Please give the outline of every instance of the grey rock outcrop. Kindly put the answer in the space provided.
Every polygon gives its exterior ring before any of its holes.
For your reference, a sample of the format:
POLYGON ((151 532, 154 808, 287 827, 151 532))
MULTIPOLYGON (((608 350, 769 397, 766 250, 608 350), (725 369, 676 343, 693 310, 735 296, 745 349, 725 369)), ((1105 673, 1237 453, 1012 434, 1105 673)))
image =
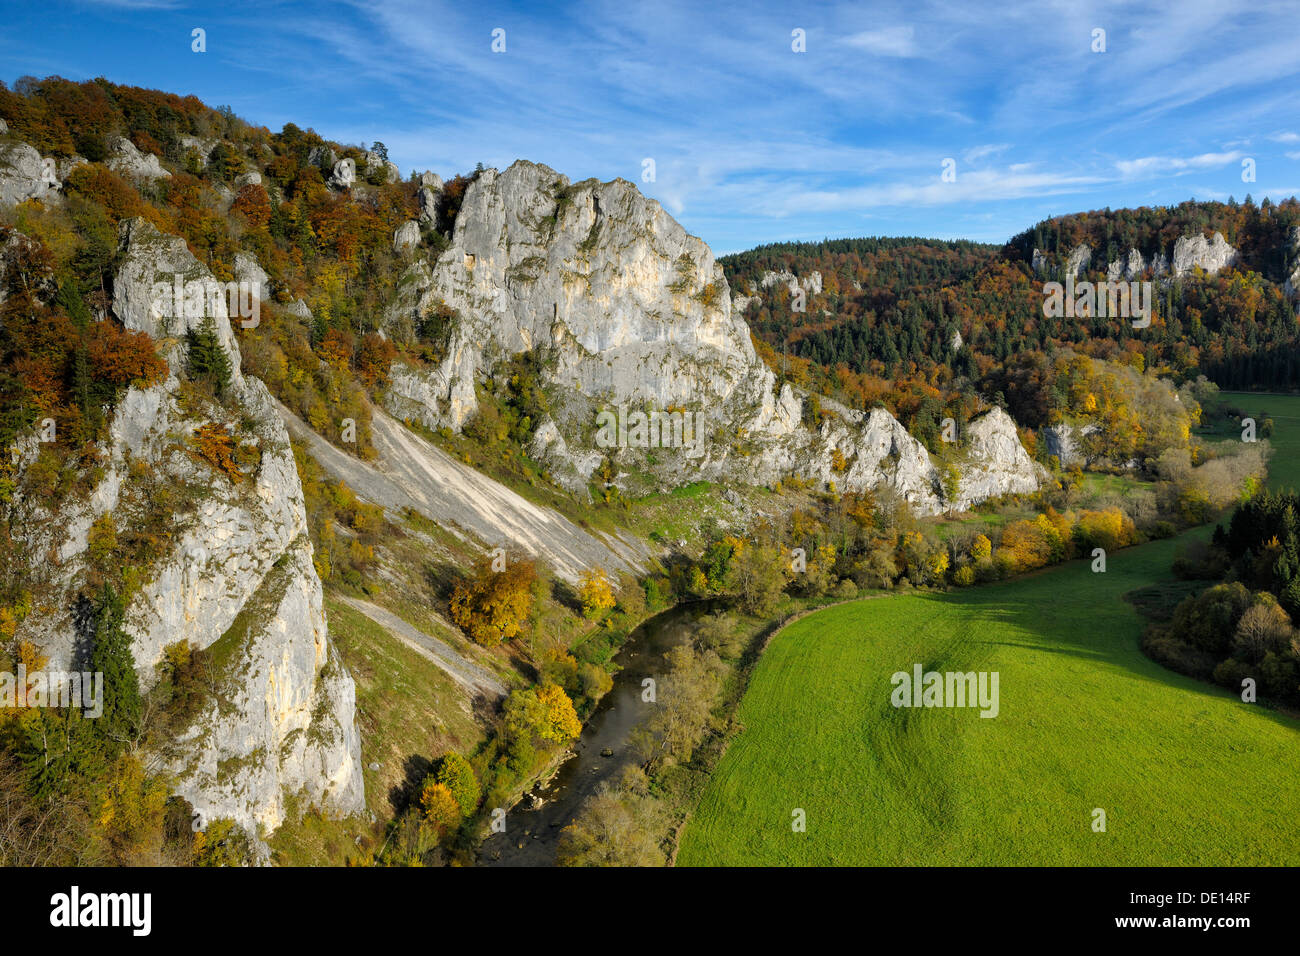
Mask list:
POLYGON ((88 160, 78 155, 70 157, 56 159, 56 171, 59 183, 65 183, 74 170, 79 166, 88 164, 88 160))
POLYGON ((212 320, 220 344, 230 357, 232 380, 237 388, 242 386, 239 348, 230 325, 225 287, 191 255, 183 238, 160 232, 143 217, 123 221, 119 227, 119 250, 121 260, 114 286, 113 309, 128 329, 145 332, 158 342, 159 350, 174 368, 184 364, 184 338, 188 331, 201 329, 206 321, 212 320))
POLYGON ((419 175, 418 182, 420 187, 429 189, 435 192, 441 192, 444 187, 444 183, 441 177, 437 174, 431 171, 424 171, 419 175))
POLYGON ((400 169, 393 163, 383 158, 378 152, 368 151, 363 156, 362 165, 367 175, 379 178, 381 182, 392 183, 400 180, 400 169))
POLYGON ((260 173, 255 171, 249 171, 239 175, 234 182, 234 187, 236 191, 250 185, 262 185, 262 177, 260 173))
POLYGON ((332 174, 329 180, 329 185, 334 188, 339 189, 349 188, 356 184, 356 166, 354 160, 346 157, 337 161, 334 165, 332 174))
MULTIPOLYGON (((434 367, 395 366, 385 400, 392 414, 436 428, 459 429, 478 410, 474 386, 501 359, 532 350, 541 357, 545 384, 557 394, 550 421, 534 435, 534 446, 549 468, 571 486, 580 486, 608 453, 616 456, 624 473, 648 474, 662 486, 705 479, 765 485, 792 475, 849 490, 888 484, 923 513, 942 509, 939 476, 925 448, 882 408, 866 413, 820 398, 821 420, 805 426, 803 409, 813 398, 784 385, 778 392, 774 376, 754 351, 748 328, 733 309, 727 281, 709 249, 627 181, 572 183, 546 166, 520 161, 503 172, 485 169, 467 189, 450 245, 433 267, 419 260, 409 268, 383 321, 384 332, 401 342, 438 309, 453 314, 438 345, 443 359, 434 367), (635 448, 597 449, 594 442, 596 413, 619 408, 701 415, 703 436, 693 444, 644 454, 635 448)), ((1020 462, 1013 462, 1007 488, 1018 487, 1020 462)))
POLYGON ((436 225, 439 205, 441 198, 441 186, 437 189, 423 185, 418 192, 418 199, 420 212, 419 217, 421 222, 436 225))
MULTIPOLYGON (((1065 256, 1062 265, 1062 276, 1071 275, 1077 278, 1083 274, 1091 264, 1092 250, 1087 243, 1080 243, 1065 256)), ((1031 267, 1035 275, 1046 278, 1053 273, 1053 258, 1041 250, 1036 248, 1032 250, 1031 267)))
POLYGON ((126 176, 138 179, 151 180, 161 178, 170 178, 171 173, 161 167, 158 157, 151 153, 141 153, 130 140, 119 136, 111 139, 109 143, 110 156, 105 160, 105 166, 126 176))
POLYGON ((0 143, 0 205, 10 206, 32 199, 44 200, 57 196, 60 186, 56 161, 52 158, 43 158, 36 149, 25 143, 0 143))
POLYGON ((813 271, 803 277, 797 277, 789 271, 776 272, 768 271, 761 278, 759 284, 760 288, 766 290, 778 285, 786 286, 792 296, 801 289, 807 293, 814 294, 820 294, 822 290, 822 274, 818 271, 813 271))
POLYGON ((1065 266, 1066 274, 1077 278, 1087 269, 1091 262, 1092 252, 1091 247, 1085 243, 1081 243, 1071 251, 1066 260, 1065 266))
POLYGON ((1112 283, 1120 280, 1131 281, 1139 279, 1145 272, 1147 268, 1147 263, 1141 252, 1136 249, 1130 249, 1127 257, 1113 261, 1109 264, 1107 272, 1107 280, 1112 283))
POLYGON ((193 149, 197 155, 202 165, 206 165, 212 151, 220 140, 216 138, 202 138, 189 135, 180 136, 179 142, 183 149, 188 150, 193 149))
MULTIPOLYGON (((255 834, 270 832, 285 819, 288 798, 295 795, 328 812, 348 815, 365 809, 353 685, 329 639, 320 581, 314 568, 302 490, 287 432, 269 393, 259 380, 238 375, 238 351, 220 299, 213 300, 206 316, 184 318, 186 328, 210 319, 232 358, 234 377, 226 403, 196 402, 180 388, 184 360, 173 343, 182 326, 167 324, 147 294, 154 279, 179 275, 202 286, 217 281, 190 256, 182 239, 163 235, 141 219, 121 224, 121 262, 114 285, 114 310, 126 326, 154 335, 172 370, 166 381, 147 389, 132 387, 118 404, 103 451, 103 477, 86 500, 50 512, 42 501, 24 503, 17 522, 30 552, 57 556, 48 582, 53 593, 76 594, 86 569, 89 527, 101 516, 112 513, 119 528, 147 520, 159 488, 183 489, 190 506, 164 517, 169 529, 163 553, 147 567, 127 606, 124 624, 142 683, 150 685, 165 647, 184 640, 201 649, 212 649, 217 693, 179 738, 162 744, 149 759, 172 777, 174 791, 189 799, 204 821, 229 816, 255 834), (221 473, 192 452, 195 429, 212 422, 226 429, 250 453, 239 481, 221 473)), ((75 654, 70 611, 43 609, 24 619, 22 635, 40 644, 55 666, 68 666, 75 654)))
POLYGON ((1089 423, 1080 426, 1068 423, 1059 423, 1043 428, 1041 432, 1048 454, 1056 456, 1062 468, 1084 467, 1090 463, 1091 457, 1084 447, 1085 439, 1101 430, 1097 425, 1089 423))
POLYGON ((1284 291, 1289 295, 1295 295, 1300 294, 1300 226, 1293 226, 1290 231, 1290 247, 1288 251, 1287 266, 1289 273, 1284 281, 1284 291))
POLYGON ((961 477, 955 510, 961 510, 986 499, 1008 494, 1027 494, 1037 491, 1044 475, 1042 467, 1032 460, 1020 441, 1014 421, 1002 408, 996 408, 972 420, 967 427, 968 440, 965 457, 960 467, 961 477))
POLYGON ((312 147, 308 153, 308 163, 315 166, 333 168, 339 160, 336 151, 330 146, 323 144, 318 146, 312 147))
POLYGON ((9 132, 9 128, 6 122, 2 119, 0 119, 0 135, 7 135, 9 132))
POLYGON ((419 245, 421 238, 419 223, 415 220, 408 220, 395 231, 393 243, 394 251, 400 253, 413 249, 419 245))
POLYGON ((1180 278, 1192 272, 1194 268, 1199 268, 1209 275, 1213 275, 1222 269, 1235 264, 1238 258, 1237 251, 1228 244, 1221 233, 1215 232, 1208 241, 1203 234, 1180 237, 1175 244, 1172 263, 1173 276, 1180 278))
POLYGON ((261 266, 255 256, 245 251, 241 251, 235 255, 232 265, 232 271, 237 282, 243 284, 253 297, 260 301, 268 299, 271 294, 271 284, 269 275, 261 266))

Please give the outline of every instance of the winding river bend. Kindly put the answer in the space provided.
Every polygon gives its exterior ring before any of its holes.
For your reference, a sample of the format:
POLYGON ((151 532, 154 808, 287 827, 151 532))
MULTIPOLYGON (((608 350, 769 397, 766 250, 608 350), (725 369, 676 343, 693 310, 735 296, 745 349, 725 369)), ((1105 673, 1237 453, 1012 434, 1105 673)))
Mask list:
POLYGON ((698 620, 715 607, 710 601, 676 606, 643 622, 630 636, 614 660, 622 667, 614 678, 614 684, 585 725, 571 755, 550 780, 537 786, 506 814, 506 832, 491 834, 480 847, 478 866, 555 866, 560 831, 573 820, 583 801, 597 790, 601 783, 612 780, 627 760, 629 737, 649 716, 654 705, 642 701, 642 680, 647 677, 660 678, 665 668, 663 656, 670 648, 688 641, 698 620))

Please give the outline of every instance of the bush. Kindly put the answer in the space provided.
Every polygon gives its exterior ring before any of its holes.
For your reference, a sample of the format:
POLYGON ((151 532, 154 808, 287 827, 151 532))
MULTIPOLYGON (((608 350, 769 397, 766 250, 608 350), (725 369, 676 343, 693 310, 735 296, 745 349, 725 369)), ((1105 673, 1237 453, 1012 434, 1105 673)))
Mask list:
POLYGON ((1176 672, 1200 679, 1209 679, 1215 670, 1215 660, 1213 656, 1171 636, 1166 629, 1152 625, 1143 636, 1142 649, 1147 656, 1164 666, 1176 672))
POLYGON ((480 795, 480 786, 472 768, 467 760, 458 753, 450 751, 441 758, 432 777, 433 782, 443 785, 455 799, 463 815, 467 816, 473 813, 477 807, 480 795))

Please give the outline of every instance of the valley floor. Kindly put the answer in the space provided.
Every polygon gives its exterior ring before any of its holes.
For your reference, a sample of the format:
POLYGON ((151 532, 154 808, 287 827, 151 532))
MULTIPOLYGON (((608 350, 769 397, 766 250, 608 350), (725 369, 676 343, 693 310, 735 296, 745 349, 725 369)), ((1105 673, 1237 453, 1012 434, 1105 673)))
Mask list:
MULTIPOLYGON (((744 730, 732 742, 681 837, 679 865, 1294 865, 1300 862, 1300 797, 1292 783, 1300 721, 1163 668, 1140 653, 1139 641, 1144 622, 1124 595, 1171 579, 1170 565, 1180 540, 1210 532, 1205 529, 1113 553, 1103 574, 1083 560, 1004 583, 942 594, 911 594, 841 605, 799 620, 772 639, 737 713, 744 730), (999 672, 1000 714, 984 720, 976 709, 900 709, 890 704, 891 675, 920 663, 925 670, 999 672), (795 810, 806 813, 806 833, 791 829, 795 810), (1097 809, 1105 810, 1106 832, 1092 830, 1097 809)), ((1279 488, 1300 485, 1300 397, 1225 392, 1249 416, 1264 410, 1276 421, 1269 484, 1279 488)))
POLYGON ((1084 560, 1008 583, 947 594, 910 595, 844 605, 799 620, 773 639, 739 710, 743 732, 733 741, 683 834, 680 865, 882 864, 887 865, 1295 865, 1300 859, 1300 795, 1291 784, 1300 722, 1165 669, 1142 655, 1137 644, 1143 622, 1122 595, 1167 577, 1176 542, 1170 539, 1113 554, 1106 574, 1095 574, 1084 560), (984 720, 975 709, 897 709, 890 705, 891 675, 919 663, 927 670, 1000 672, 1000 714, 984 720), (807 832, 792 832, 794 810, 806 811, 807 832), (1106 811, 1106 833, 1091 829, 1096 808, 1106 811))

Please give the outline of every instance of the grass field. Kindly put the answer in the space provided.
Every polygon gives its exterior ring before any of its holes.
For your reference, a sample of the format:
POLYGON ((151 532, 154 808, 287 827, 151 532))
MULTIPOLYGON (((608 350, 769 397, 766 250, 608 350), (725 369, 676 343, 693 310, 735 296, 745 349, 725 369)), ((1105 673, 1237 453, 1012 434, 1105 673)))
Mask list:
MULTIPOLYGON (((1274 449, 1274 454, 1269 464, 1270 474, 1269 486, 1280 489, 1294 488, 1300 491, 1300 396, 1239 392, 1222 392, 1224 400, 1241 408, 1249 415, 1253 416, 1264 410, 1275 421, 1274 435, 1269 439, 1274 449)), ((1239 436, 1240 429, 1234 429, 1239 436)))
POLYGON ((1166 576, 1175 543, 1166 540, 1112 555, 1106 574, 1095 574, 1081 561, 1013 582, 949 594, 896 596, 847 604, 801 619, 782 632, 766 651, 740 708, 743 731, 726 753, 683 835, 678 865, 920 864, 1027 865, 1300 864, 1300 793, 1293 784, 1300 723, 1164 669, 1139 653, 1140 619, 1121 595, 1166 576), (988 720, 973 709, 894 709, 889 676, 916 663, 927 670, 999 671, 1000 714, 988 720), (791 832, 793 809, 806 811, 807 832, 791 832), (1091 830, 1094 808, 1106 810, 1106 833, 1091 830))
MULTIPOLYGON (((771 641, 738 712, 744 729, 730 745, 682 836, 678 865, 1177 865, 1295 865, 1300 863, 1300 794, 1294 786, 1300 722, 1166 670, 1140 654, 1142 620, 1122 595, 1168 579, 1176 541, 1156 542, 1112 554, 1102 575, 1082 560, 1003 584, 950 593, 899 595, 841 605, 797 621, 771 641), (891 675, 918 664, 931 671, 998 671, 1000 714, 982 719, 977 709, 897 709, 890 705, 891 675), (806 811, 806 833, 792 831, 793 810, 806 811), (1106 811, 1106 832, 1091 829, 1096 807, 1106 811)), ((1250 412, 1265 407, 1276 422, 1271 485, 1300 487, 1300 398, 1228 394, 1250 412)))

